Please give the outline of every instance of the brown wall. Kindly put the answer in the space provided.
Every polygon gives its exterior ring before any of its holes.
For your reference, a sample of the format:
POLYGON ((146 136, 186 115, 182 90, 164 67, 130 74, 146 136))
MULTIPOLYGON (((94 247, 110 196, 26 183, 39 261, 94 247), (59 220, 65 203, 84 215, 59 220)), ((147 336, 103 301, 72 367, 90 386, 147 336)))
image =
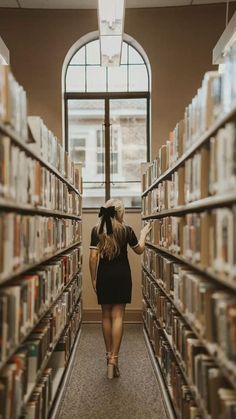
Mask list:
MULTIPOLYGON (((190 101, 200 84, 204 72, 211 69, 211 58, 212 50, 225 26, 225 4, 149 9, 128 9, 126 13, 125 28, 126 33, 136 39, 146 52, 151 65, 152 77, 152 156, 155 157, 159 145, 167 140, 168 133, 183 116, 184 108, 190 101)), ((10 50, 12 68, 16 78, 25 88, 28 94, 29 106, 29 114, 40 115, 51 130, 61 139, 62 134, 61 91, 61 72, 64 59, 71 46, 82 36, 97 29, 97 21, 96 12, 91 10, 69 11, 49 11, 0 9, 0 34, 10 50)), ((97 215, 84 214, 84 294, 85 308, 90 309, 97 307, 89 280, 87 260, 90 228, 97 222, 97 215)), ((134 310, 141 307, 140 278, 140 257, 131 254, 131 262, 134 284, 133 302, 130 308, 134 310)), ((138 235, 140 226, 140 214, 129 214, 126 219, 135 229, 138 235)), ((231 15, 236 6, 231 4, 230 9, 231 15)))
MULTIPOLYGON (((214 46, 225 26, 225 5, 221 4, 197 6, 137 9, 130 9, 126 10, 125 32, 137 40, 145 50, 149 58, 152 72, 152 129, 153 155, 157 150, 157 145, 165 141, 169 132, 178 120, 182 118, 184 108, 189 102, 199 86, 204 73, 211 68, 211 53, 214 46)), ((97 19, 95 10, 80 10, 74 11, 52 10, 0 9, 0 34, 10 49, 12 67, 16 77, 24 86, 28 93, 30 114, 40 114, 49 127, 61 138, 61 70, 64 59, 71 46, 82 36, 97 29, 97 19)), ((230 4, 230 13, 235 9, 235 5, 230 4)))

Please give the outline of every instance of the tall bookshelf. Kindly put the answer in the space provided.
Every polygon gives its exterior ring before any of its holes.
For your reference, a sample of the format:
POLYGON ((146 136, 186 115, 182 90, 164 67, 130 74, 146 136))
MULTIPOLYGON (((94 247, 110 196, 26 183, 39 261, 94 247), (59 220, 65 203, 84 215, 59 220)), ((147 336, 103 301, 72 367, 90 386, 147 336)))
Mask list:
POLYGON ((14 78, 9 67, 0 66, 0 302, 0 417, 4 419, 19 418, 40 418, 45 419, 53 415, 73 363, 77 343, 79 339, 82 314, 82 220, 81 216, 82 194, 81 167, 73 163, 60 145, 57 139, 48 129, 39 117, 27 117, 27 104, 26 93, 14 78))
POLYGON ((142 216, 143 223, 152 222, 152 230, 146 242, 142 263, 142 280, 144 335, 157 376, 162 388, 166 404, 170 417, 182 419, 219 419, 236 417, 236 345, 235 341, 236 329, 236 180, 236 119, 235 54, 236 48, 234 45, 227 59, 225 73, 211 72, 206 73, 201 86, 191 104, 186 108, 184 117, 170 134, 168 141, 160 147, 157 159, 153 161, 143 173, 142 216))

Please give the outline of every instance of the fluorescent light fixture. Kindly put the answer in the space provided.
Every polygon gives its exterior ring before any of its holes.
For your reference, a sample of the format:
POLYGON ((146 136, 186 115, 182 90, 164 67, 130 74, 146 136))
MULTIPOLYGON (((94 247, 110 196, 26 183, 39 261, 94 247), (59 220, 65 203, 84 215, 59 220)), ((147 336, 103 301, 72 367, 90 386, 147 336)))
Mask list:
POLYGON ((100 36, 107 35, 123 35, 124 13, 125 7, 124 0, 98 0, 98 12, 99 28, 100 36))
POLYGON ((9 51, 2 38, 0 36, 0 64, 3 65, 9 65, 10 61, 10 58, 9 51))
POLYGON ((101 65, 104 66, 119 66, 120 64, 121 57, 122 41, 122 36, 101 36, 100 38, 101 54, 101 65))
POLYGON ((120 66, 121 57, 122 43, 124 22, 125 6, 125 0, 98 0, 98 18, 100 41, 101 65, 104 66, 120 66))
POLYGON ((218 65, 218 71, 220 74, 224 74, 225 70, 225 63, 222 63, 218 65))
POLYGON ((236 40, 236 12, 235 12, 232 17, 221 36, 213 50, 213 64, 220 64, 224 62, 224 56, 226 55, 230 48, 236 40))

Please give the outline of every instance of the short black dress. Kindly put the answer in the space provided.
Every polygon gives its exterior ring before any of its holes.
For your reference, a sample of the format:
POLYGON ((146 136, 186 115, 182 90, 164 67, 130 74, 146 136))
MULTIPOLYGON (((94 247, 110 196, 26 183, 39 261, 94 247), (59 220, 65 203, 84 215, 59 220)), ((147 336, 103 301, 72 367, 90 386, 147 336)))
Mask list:
MULTIPOLYGON (((129 244, 131 248, 138 246, 138 241, 133 229, 129 226, 125 226, 126 230, 125 238, 119 256, 118 256, 111 260, 100 257, 98 266, 96 286, 97 292, 98 304, 124 304, 131 303, 132 283, 130 266, 129 264, 127 250, 127 244, 129 244)), ((97 248, 99 241, 96 227, 93 227, 91 234, 91 238, 90 249, 97 248)))

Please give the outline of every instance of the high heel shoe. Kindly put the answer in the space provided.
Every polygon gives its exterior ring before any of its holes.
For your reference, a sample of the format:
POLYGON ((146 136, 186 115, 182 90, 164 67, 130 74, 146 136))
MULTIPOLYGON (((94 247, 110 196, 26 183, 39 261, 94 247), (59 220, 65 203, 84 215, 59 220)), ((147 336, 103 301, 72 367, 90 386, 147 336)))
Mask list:
POLYGON ((120 377, 120 372, 118 367, 117 364, 112 363, 111 360, 117 358, 118 360, 118 356, 112 355, 109 358, 108 364, 107 367, 107 376, 110 380, 111 379, 115 377, 117 378, 120 377))

